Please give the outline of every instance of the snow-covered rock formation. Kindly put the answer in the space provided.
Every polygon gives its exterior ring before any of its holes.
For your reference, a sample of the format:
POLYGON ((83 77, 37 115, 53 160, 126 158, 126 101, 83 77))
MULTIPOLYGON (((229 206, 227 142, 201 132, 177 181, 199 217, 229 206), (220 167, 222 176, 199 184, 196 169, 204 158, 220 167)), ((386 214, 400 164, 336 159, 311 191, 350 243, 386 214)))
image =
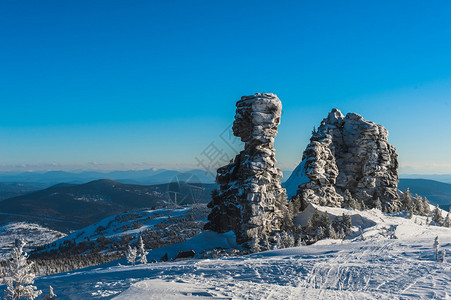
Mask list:
POLYGON ((399 197, 397 192, 398 178, 397 170, 398 166, 396 149, 388 143, 388 131, 382 126, 364 119, 359 114, 349 113, 345 116, 337 109, 333 109, 321 123, 318 129, 313 132, 310 142, 303 154, 302 161, 287 181, 285 185, 296 208, 303 208, 308 203, 339 207, 343 204, 345 193, 347 189, 354 199, 368 207, 375 207, 375 203, 379 197, 382 204, 382 208, 387 211, 397 210, 399 206, 399 197))
POLYGON ((205 228, 221 233, 233 230, 236 235, 237 243, 245 246, 254 251, 269 249, 271 244, 275 242, 274 237, 284 224, 287 210, 285 189, 281 187, 280 179, 282 175, 281 170, 275 167, 276 160, 273 145, 280 119, 282 107, 281 102, 275 94, 260 94, 249 96, 244 96, 236 103, 237 109, 233 129, 234 135, 241 138, 245 145, 245 149, 239 153, 231 163, 218 169, 216 181, 220 186, 219 192, 212 194, 213 199, 208 206, 213 209, 209 217, 210 221, 205 228))

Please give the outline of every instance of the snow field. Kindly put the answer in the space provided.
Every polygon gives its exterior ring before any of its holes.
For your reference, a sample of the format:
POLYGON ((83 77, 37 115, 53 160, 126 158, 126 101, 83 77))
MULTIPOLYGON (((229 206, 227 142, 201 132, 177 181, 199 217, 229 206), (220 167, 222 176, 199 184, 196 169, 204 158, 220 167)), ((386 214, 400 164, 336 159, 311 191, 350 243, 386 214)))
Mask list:
MULTIPOLYGON (((238 257, 225 257, 216 259, 188 260, 133 266, 114 263, 40 278, 35 282, 42 290, 51 284, 61 299, 202 299, 206 298, 221 299, 449 299, 451 288, 451 262, 436 263, 433 243, 435 236, 439 237, 440 249, 444 249, 451 260, 451 229, 437 226, 418 225, 426 219, 415 216, 411 219, 393 214, 384 214, 377 210, 355 211, 337 208, 316 207, 332 215, 351 214, 353 220, 359 221, 360 228, 354 227, 351 236, 344 240, 323 240, 311 245, 270 251, 238 257)), ((230 235, 208 236, 209 232, 204 233, 183 243, 149 251, 149 260, 165 251, 173 253, 197 247, 206 249, 230 243, 230 235)))

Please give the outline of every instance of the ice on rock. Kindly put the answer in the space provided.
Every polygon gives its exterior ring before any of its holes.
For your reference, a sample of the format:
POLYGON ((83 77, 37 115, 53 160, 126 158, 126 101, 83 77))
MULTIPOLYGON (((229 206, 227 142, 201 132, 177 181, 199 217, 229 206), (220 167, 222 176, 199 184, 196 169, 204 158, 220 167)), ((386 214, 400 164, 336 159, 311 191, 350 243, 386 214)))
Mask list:
POLYGON ((388 143, 388 132, 383 126, 366 120, 361 116, 355 113, 349 113, 345 116, 337 109, 333 109, 323 121, 317 130, 313 132, 310 142, 303 154, 302 162, 287 181, 288 196, 294 201, 300 202, 297 207, 303 207, 309 203, 338 207, 342 206, 344 191, 349 190, 352 196, 359 202, 364 202, 367 207, 375 207, 375 201, 380 198, 384 210, 389 211, 397 210, 399 206, 399 197, 397 192, 398 178, 397 167, 398 169, 397 153, 396 149, 388 143))
POLYGON ((233 126, 234 135, 241 138, 245 145, 245 149, 239 153, 231 163, 217 170, 217 182, 220 186, 218 193, 214 194, 209 205, 212 210, 205 228, 221 233, 233 230, 236 235, 237 243, 241 244, 246 247, 262 250, 268 249, 274 241, 274 235, 282 228, 287 211, 286 202, 286 193, 280 182, 282 174, 281 170, 275 167, 275 150, 273 146, 274 140, 280 120, 282 107, 281 102, 275 94, 261 94, 242 97, 236 104, 237 109, 233 126))

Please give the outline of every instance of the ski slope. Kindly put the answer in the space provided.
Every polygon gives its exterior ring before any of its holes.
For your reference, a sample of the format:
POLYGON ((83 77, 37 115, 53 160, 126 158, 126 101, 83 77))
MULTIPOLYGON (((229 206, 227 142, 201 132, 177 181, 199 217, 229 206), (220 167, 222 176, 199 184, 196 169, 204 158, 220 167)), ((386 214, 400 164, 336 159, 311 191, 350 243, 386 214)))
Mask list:
POLYGON ((6 225, 0 227, 0 261, 4 260, 6 256, 11 250, 11 249, 14 244, 15 239, 19 238, 23 238, 27 241, 27 245, 26 250, 29 251, 35 248, 52 242, 65 236, 65 234, 51 229, 38 224, 25 222, 13 222, 6 225))
MULTIPOLYGON (((93 224, 72 233, 47 245, 40 253, 55 250, 61 251, 60 247, 64 247, 69 242, 73 243, 72 248, 88 241, 92 241, 93 246, 85 250, 85 253, 90 252, 94 246, 98 247, 98 238, 108 239, 109 242, 115 242, 119 243, 124 236, 130 236, 132 241, 137 241, 139 236, 146 233, 146 231, 151 231, 158 234, 161 238, 160 246, 172 243, 170 236, 177 236, 177 243, 200 233, 204 223, 206 223, 209 209, 204 205, 198 205, 190 207, 167 209, 145 210, 140 210, 125 212, 110 216, 93 224), (185 220, 193 220, 192 222, 184 221, 185 220)), ((104 253, 113 252, 110 248, 110 244, 106 244, 102 250, 104 253)), ((69 248, 64 251, 70 251, 69 248)))
MULTIPOLYGON (((444 249, 451 260, 451 229, 421 224, 424 217, 406 218, 400 215, 384 214, 375 209, 364 211, 351 211, 338 208, 317 207, 333 215, 341 215, 344 211, 352 215, 353 220, 361 220, 360 228, 355 227, 350 237, 344 240, 322 240, 312 245, 269 251, 245 256, 210 259, 176 261, 134 266, 126 265, 124 260, 76 271, 39 278, 35 283, 45 291, 50 284, 61 299, 273 299, 450 299, 451 289, 451 263, 436 262, 433 242, 435 235, 439 237, 440 249, 444 249)), ((175 250, 188 249, 195 245, 199 248, 213 248, 220 244, 224 248, 230 240, 230 234, 206 236, 211 233, 206 232, 182 244, 172 245, 151 251, 148 256, 149 260, 157 257, 164 251, 174 254, 175 250)))

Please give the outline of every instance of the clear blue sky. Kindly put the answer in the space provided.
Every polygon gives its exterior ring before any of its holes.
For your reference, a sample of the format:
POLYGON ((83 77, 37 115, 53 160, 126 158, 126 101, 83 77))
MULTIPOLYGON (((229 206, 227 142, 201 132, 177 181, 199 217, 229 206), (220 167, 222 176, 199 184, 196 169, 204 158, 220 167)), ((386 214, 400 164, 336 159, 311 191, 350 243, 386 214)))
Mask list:
POLYGON ((288 170, 296 166, 308 141, 313 125, 317 126, 334 106, 345 112, 355 112, 386 127, 390 133, 389 141, 398 149, 402 173, 451 173, 451 1, 99 1, 24 1, 4 0, 0 5, 0 97, 1 105, 0 128, 0 170, 66 169, 184 168, 196 167, 196 159, 212 141, 224 148, 217 136, 233 121, 236 101, 242 96, 259 92, 275 92, 283 102, 283 115, 276 143, 277 157, 281 167, 288 170))

